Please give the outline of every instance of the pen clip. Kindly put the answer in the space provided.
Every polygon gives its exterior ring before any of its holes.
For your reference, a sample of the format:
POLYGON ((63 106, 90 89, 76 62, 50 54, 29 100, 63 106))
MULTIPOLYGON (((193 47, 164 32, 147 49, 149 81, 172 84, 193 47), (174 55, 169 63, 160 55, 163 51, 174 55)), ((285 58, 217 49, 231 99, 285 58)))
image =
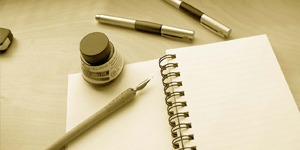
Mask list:
POLYGON ((227 27, 219 22, 204 14, 201 17, 200 21, 203 26, 209 30, 224 38, 230 37, 229 36, 231 32, 231 29, 227 27))
POLYGON ((192 40, 187 37, 184 37, 178 36, 167 34, 161 34, 162 36, 174 39, 181 39, 185 40, 183 39, 190 40, 192 40))
POLYGON ((194 36, 195 32, 191 30, 182 29, 173 27, 169 27, 169 26, 162 25, 161 30, 161 35, 166 37, 179 39, 192 40, 194 39, 194 36))
POLYGON ((222 33, 221 33, 217 30, 208 25, 204 23, 201 23, 204 27, 218 35, 224 38, 226 38, 226 36, 222 33))

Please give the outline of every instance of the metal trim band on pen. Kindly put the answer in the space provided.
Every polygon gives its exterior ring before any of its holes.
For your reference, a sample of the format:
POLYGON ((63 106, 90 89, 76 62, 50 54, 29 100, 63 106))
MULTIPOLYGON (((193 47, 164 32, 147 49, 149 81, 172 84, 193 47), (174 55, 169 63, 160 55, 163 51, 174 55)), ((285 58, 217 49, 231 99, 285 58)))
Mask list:
POLYGON ((116 17, 104 15, 96 15, 95 19, 101 23, 103 23, 120 26, 134 29, 140 31, 144 31, 153 33, 160 34, 163 36, 181 39, 186 39, 193 40, 195 32, 191 30, 177 28, 164 25, 150 22, 145 21, 135 20, 123 18, 116 17))
POLYGON ((202 12, 196 8, 182 1, 178 0, 163 0, 165 1, 178 9, 189 15, 193 18, 199 21, 205 27, 211 31, 224 38, 230 37, 229 36, 232 30, 228 27, 210 17, 202 12))

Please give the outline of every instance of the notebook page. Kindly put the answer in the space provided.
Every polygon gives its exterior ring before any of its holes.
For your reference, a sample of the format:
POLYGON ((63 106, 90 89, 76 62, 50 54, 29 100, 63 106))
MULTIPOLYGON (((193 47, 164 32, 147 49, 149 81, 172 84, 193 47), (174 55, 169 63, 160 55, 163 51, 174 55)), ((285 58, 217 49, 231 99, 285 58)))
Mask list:
POLYGON ((131 149, 143 149, 147 150, 160 149, 164 150, 172 148, 170 132, 170 127, 167 120, 168 117, 164 100, 165 95, 164 95, 158 63, 158 60, 149 61, 126 65, 120 76, 110 85, 103 87, 95 87, 90 85, 82 78, 81 74, 73 74, 69 76, 68 91, 67 114, 67 131, 104 106, 126 89, 130 87, 133 88, 146 79, 152 76, 153 77, 146 87, 142 91, 138 92, 134 100, 119 110, 109 116, 93 127, 69 144, 68 150, 85 150, 108 149, 118 150, 131 149))
POLYGON ((167 54, 176 54, 176 59, 172 60, 178 63, 179 67, 173 71, 181 71, 181 77, 176 79, 182 81, 183 86, 174 90, 185 90, 185 96, 180 98, 187 101, 187 107, 181 109, 178 111, 189 111, 190 117, 181 120, 181 122, 192 122, 192 129, 182 130, 182 134, 194 134, 194 140, 184 143, 184 145, 195 145, 200 150, 251 150, 255 149, 286 150, 300 149, 300 117, 299 112, 270 44, 266 35, 261 35, 252 37, 201 46, 198 46, 168 50, 167 54))

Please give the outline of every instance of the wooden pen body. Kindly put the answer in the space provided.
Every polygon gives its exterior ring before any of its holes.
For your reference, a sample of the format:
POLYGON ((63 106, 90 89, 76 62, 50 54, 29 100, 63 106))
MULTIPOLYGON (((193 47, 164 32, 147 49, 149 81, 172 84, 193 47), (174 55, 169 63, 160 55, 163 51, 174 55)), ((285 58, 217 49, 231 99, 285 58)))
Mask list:
POLYGON ((132 100, 134 99, 135 93, 133 90, 134 89, 129 88, 123 92, 117 97, 112 101, 104 107, 91 116, 89 117, 79 124, 72 129, 59 139, 56 142, 46 149, 47 150, 59 150, 61 149, 67 144, 71 141, 94 125, 107 116, 120 108, 132 100))

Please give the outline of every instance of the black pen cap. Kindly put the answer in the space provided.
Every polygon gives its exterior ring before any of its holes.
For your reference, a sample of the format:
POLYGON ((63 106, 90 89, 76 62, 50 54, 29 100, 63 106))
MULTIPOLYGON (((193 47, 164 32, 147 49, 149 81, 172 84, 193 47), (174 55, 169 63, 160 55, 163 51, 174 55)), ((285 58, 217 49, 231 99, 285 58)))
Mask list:
POLYGON ((104 34, 100 32, 94 32, 87 35, 81 40, 80 44, 80 48, 81 54, 84 60, 92 65, 100 65, 106 62, 108 59, 110 55, 111 51, 111 45, 107 36, 104 34))

